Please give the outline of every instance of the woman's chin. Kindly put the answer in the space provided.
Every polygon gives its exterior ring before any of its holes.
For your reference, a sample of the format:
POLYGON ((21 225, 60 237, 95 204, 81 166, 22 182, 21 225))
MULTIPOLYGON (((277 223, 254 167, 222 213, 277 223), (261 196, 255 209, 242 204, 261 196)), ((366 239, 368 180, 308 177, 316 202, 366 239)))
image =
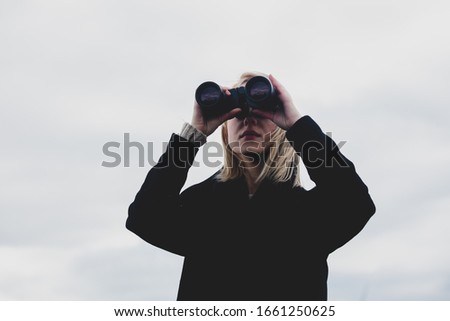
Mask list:
POLYGON ((258 148, 254 147, 256 148, 237 148, 233 149, 233 152, 238 155, 242 155, 244 157, 253 157, 256 155, 260 155, 264 153, 264 151, 262 148, 258 148))

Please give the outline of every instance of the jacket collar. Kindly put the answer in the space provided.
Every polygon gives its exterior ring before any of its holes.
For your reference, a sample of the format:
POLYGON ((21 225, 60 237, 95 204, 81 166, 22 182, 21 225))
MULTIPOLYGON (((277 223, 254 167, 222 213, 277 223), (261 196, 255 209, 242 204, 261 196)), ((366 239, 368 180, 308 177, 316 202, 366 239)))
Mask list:
MULTIPOLYGON (((214 178, 221 172, 217 171, 213 176, 214 183, 213 188, 221 195, 238 199, 248 199, 249 192, 247 184, 244 175, 236 179, 223 182, 218 181, 214 178)), ((256 192, 251 199, 258 199, 262 197, 267 197, 276 194, 286 192, 293 189, 293 178, 288 181, 280 183, 276 183, 267 178, 261 182, 261 183, 256 192)))

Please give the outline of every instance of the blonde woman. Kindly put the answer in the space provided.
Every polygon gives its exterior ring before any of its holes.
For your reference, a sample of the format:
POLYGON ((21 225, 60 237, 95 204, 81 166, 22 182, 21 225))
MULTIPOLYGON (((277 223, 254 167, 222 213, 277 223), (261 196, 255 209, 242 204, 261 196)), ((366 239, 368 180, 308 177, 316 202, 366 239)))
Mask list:
MULTIPOLYGON (((357 174, 354 165, 338 150, 337 146, 310 117, 301 115, 288 92, 277 79, 270 75, 270 80, 278 97, 279 105, 273 112, 254 109, 245 117, 236 117, 241 109, 236 108, 223 115, 210 119, 204 118, 199 105, 195 102, 192 123, 184 125, 180 135, 173 134, 166 152, 161 157, 158 164, 150 170, 145 181, 129 209, 126 227, 151 244, 184 257, 184 263, 177 300, 327 300, 328 255, 359 233, 376 210, 365 184, 357 174), (197 150, 221 124, 225 152, 223 168, 210 178, 181 192, 197 150), (299 177, 299 155, 316 187, 308 191, 301 187, 299 177)), ((258 73, 244 73, 236 86, 241 86, 258 73)), ((225 94, 230 95, 228 88, 222 88, 225 94)))

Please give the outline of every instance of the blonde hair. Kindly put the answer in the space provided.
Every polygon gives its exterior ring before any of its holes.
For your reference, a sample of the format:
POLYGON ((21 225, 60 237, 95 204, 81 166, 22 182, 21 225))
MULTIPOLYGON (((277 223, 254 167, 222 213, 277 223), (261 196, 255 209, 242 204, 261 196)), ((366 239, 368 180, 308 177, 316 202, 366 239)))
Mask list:
MULTIPOLYGON (((271 134, 263 168, 259 176, 256 181, 258 183, 267 178, 276 183, 286 182, 292 180, 294 187, 301 186, 299 171, 299 166, 300 158, 286 138, 286 131, 278 127, 271 134)), ((224 149, 224 165, 217 177, 218 180, 223 182, 239 178, 244 175, 244 169, 238 157, 233 152, 228 140, 228 132, 227 121, 222 126, 222 141, 224 149)), ((241 75, 239 80, 233 87, 243 86, 250 78, 258 75, 268 77, 268 75, 258 72, 246 72, 241 75)))

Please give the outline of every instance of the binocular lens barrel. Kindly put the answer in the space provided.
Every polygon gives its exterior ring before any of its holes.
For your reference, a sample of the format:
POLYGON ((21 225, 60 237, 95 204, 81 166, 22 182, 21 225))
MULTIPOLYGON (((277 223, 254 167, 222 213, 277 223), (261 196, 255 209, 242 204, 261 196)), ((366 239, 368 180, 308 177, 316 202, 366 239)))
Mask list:
POLYGON ((200 106, 213 106, 219 103, 223 95, 220 86, 213 82, 206 82, 201 85, 198 88, 196 92, 196 99, 200 106))
POLYGON ((249 97, 255 101, 261 101, 266 99, 270 97, 272 90, 271 85, 266 78, 260 77, 255 77, 251 79, 250 80, 246 86, 246 90, 249 97))

